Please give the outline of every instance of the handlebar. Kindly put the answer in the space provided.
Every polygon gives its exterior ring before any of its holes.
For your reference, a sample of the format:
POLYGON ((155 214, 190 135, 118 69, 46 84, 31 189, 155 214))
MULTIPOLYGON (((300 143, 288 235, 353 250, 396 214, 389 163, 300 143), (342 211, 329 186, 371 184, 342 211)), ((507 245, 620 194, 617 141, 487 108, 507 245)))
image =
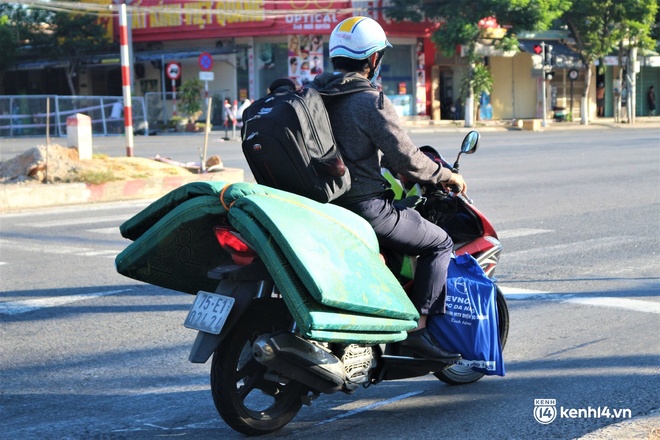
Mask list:
MULTIPOLYGON (((446 191, 442 185, 438 184, 433 186, 429 185, 428 187, 432 191, 437 191, 442 192, 453 197, 461 199, 464 203, 472 205, 475 202, 471 198, 463 195, 457 185, 450 185, 449 191, 446 191)), ((422 191, 425 193, 427 191, 422 191)))
POLYGON ((464 201, 466 203, 471 205, 474 203, 472 199, 459 193, 454 195, 464 201))

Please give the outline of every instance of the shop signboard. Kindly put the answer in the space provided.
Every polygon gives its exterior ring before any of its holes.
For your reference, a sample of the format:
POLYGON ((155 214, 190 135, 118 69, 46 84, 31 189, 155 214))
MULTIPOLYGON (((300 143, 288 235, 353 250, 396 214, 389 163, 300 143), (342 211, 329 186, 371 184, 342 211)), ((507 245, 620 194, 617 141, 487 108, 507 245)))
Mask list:
POLYGON ((159 41, 206 38, 279 35, 318 33, 328 35, 336 25, 344 19, 354 15, 366 15, 380 22, 388 33, 413 36, 428 35, 442 23, 431 23, 395 22, 387 17, 385 12, 388 0, 379 0, 367 2, 352 1, 296 0, 270 2, 220 1, 216 2, 179 0, 141 0, 140 6, 142 14, 133 14, 131 26, 134 41, 159 41))

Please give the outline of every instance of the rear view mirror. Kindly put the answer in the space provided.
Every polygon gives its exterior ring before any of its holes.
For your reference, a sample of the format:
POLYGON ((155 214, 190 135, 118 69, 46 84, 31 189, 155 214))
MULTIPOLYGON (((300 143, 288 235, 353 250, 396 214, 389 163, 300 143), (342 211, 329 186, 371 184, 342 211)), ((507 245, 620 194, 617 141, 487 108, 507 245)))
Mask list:
POLYGON ((465 137, 462 143, 461 148, 461 153, 468 154, 472 154, 476 152, 480 138, 480 134, 476 131, 470 131, 465 137))
POLYGON ((476 152, 480 138, 480 134, 476 131, 470 131, 465 137, 461 145, 461 149, 453 166, 455 172, 458 172, 459 166, 460 156, 463 154, 472 154, 476 152))

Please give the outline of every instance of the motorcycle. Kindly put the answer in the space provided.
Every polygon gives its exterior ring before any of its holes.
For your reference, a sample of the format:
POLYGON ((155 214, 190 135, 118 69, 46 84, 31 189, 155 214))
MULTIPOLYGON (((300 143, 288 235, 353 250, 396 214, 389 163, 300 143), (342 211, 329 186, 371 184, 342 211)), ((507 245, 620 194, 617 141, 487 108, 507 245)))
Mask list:
MULTIPOLYGON (((297 415, 303 404, 310 405, 316 397, 341 391, 350 395, 360 387, 367 387, 383 381, 423 376, 431 373, 441 381, 453 385, 472 383, 482 378, 484 374, 470 367, 401 355, 392 344, 354 344, 314 341, 303 336, 263 260, 251 244, 229 224, 215 226, 215 235, 220 246, 231 255, 231 261, 210 271, 207 276, 219 282, 214 294, 199 291, 184 323, 186 327, 199 331, 188 358, 192 363, 205 363, 212 356, 210 379, 213 399, 218 413, 231 428, 246 435, 262 435, 281 429, 297 415)), ((453 239, 455 254, 471 253, 489 277, 493 276, 502 248, 492 224, 467 198, 431 185, 399 185, 398 194, 401 203, 411 203, 429 220, 443 227, 453 239)), ((472 131, 465 137, 456 161, 451 165, 431 147, 422 147, 422 151, 444 166, 458 172, 461 154, 472 154, 478 149, 479 133, 472 131)), ((413 279, 401 268, 415 262, 413 257, 384 253, 384 259, 406 291, 412 288, 413 279)), ((497 287, 496 296, 500 342, 503 349, 507 339, 509 326, 508 308, 501 291, 497 287)), ((393 188, 400 184, 393 179, 393 188)))

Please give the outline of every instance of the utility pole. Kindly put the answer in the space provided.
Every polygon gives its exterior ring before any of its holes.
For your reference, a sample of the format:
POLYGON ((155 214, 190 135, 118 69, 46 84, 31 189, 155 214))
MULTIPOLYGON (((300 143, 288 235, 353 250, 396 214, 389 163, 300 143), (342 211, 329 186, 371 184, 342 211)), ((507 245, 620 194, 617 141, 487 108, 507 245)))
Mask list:
POLYGON ((469 67, 469 75, 470 79, 469 86, 469 92, 468 97, 466 98, 464 111, 465 113, 464 122, 465 120, 465 127, 473 127, 474 123, 474 96, 473 83, 475 63, 470 60, 469 67))
POLYGON ((126 7, 126 3, 119 4, 119 22, 120 44, 120 53, 122 77, 122 86, 124 106, 124 117, 126 148, 126 153, 127 157, 133 157, 133 132, 132 109, 131 78, 132 63, 129 56, 128 41, 128 25, 126 7))
POLYGON ((542 50, 542 76, 543 74, 542 83, 542 109, 543 113, 542 126, 547 127, 547 81, 552 79, 554 72, 552 72, 552 45, 547 44, 542 41, 540 45, 542 50))
MULTIPOLYGON (((634 46, 629 47, 628 65, 627 73, 628 91, 628 120, 630 124, 634 124, 636 117, 636 78, 639 71, 639 63, 637 60, 638 47, 634 46)), ((632 45, 636 43, 631 40, 632 45)))
POLYGON ((546 46, 545 42, 541 42, 542 52, 542 126, 545 127, 547 126, 547 108, 546 97, 547 93, 546 88, 546 76, 545 78, 546 70, 546 46))

